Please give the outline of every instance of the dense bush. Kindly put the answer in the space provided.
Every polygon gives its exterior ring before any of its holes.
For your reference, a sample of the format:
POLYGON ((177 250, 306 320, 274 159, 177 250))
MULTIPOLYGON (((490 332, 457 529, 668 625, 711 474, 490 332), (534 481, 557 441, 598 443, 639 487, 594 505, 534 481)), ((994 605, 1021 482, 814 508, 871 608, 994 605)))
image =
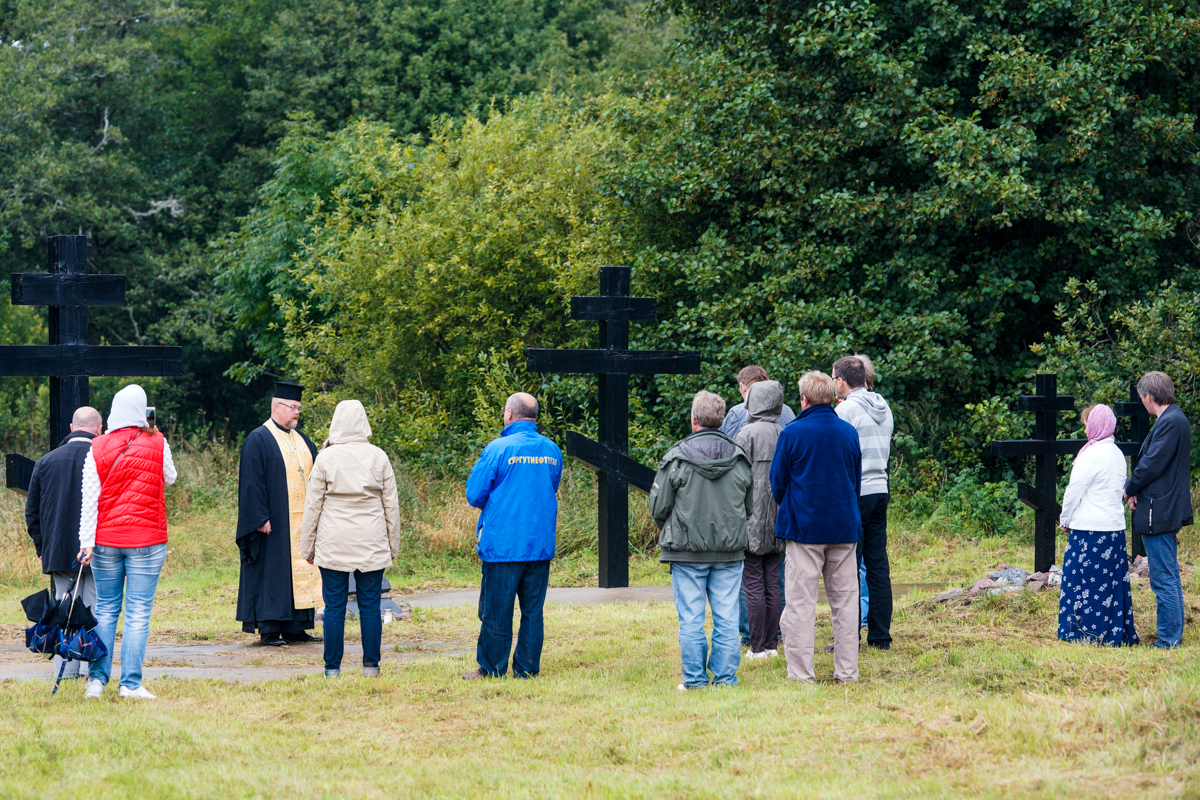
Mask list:
MULTIPOLYGON (((305 152, 308 173, 336 176, 335 182, 304 211, 291 213, 298 194, 270 189, 262 213, 264 220, 293 219, 305 230, 286 265, 259 256, 269 231, 288 228, 247 227, 227 278, 242 302, 269 297, 263 312, 281 315, 275 337, 298 377, 326 394, 315 402, 318 411, 349 395, 368 400, 382 443, 412 456, 456 447, 447 430, 496 429, 503 401, 494 370, 509 374, 498 382, 537 388, 537 378, 523 374, 524 347, 583 344, 587 330, 566 324, 569 297, 593 283, 599 265, 623 262, 625 245, 618 225, 619 203, 602 191, 601 166, 620 146, 618 138, 587 109, 575 109, 547 94, 513 102, 506 111, 492 110, 486 123, 474 117, 438 126, 420 149, 394 138, 381 126, 361 122, 330 137, 297 127, 282 144, 284 153, 305 152)), ((279 182, 290 179, 282 167, 279 182)))
MULTIPOLYGON (((675 311, 662 325, 645 329, 641 344, 697 348, 705 353, 704 384, 723 384, 740 364, 759 363, 786 380, 852 351, 875 357, 882 389, 906 414, 914 401, 937 406, 968 451, 973 433, 963 406, 1024 387, 1039 358, 1028 349, 1057 325, 1053 312, 1071 278, 1094 280, 1106 289, 1105 312, 1126 305, 1168 277, 1197 266, 1197 251, 1187 233, 1200 217, 1198 113, 1200 109, 1200 6, 1123 0, 957 3, 762 3, 737 0, 664 0, 687 24, 677 71, 665 72, 657 93, 617 104, 609 114, 635 150, 619 169, 618 189, 654 233, 654 245, 639 255, 637 286, 675 311)), ((684 378, 659 382, 663 409, 677 408, 696 383, 684 378)))

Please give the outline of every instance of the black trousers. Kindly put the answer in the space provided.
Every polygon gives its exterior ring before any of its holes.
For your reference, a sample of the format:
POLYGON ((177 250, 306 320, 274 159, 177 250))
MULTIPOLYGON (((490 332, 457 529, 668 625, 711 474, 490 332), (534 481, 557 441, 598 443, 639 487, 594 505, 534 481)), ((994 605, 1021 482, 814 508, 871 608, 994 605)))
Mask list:
POLYGON ((760 556, 746 550, 743 571, 743 587, 747 602, 750 648, 754 653, 778 649, 779 622, 781 614, 781 593, 777 582, 781 555, 774 553, 760 556))
POLYGON ((866 581, 870 599, 867 617, 867 641, 869 645, 888 647, 891 643, 890 628, 893 610, 893 603, 889 563, 887 553, 887 509, 889 501, 889 493, 878 493, 859 497, 859 505, 863 534, 857 550, 858 560, 866 565, 866 581))

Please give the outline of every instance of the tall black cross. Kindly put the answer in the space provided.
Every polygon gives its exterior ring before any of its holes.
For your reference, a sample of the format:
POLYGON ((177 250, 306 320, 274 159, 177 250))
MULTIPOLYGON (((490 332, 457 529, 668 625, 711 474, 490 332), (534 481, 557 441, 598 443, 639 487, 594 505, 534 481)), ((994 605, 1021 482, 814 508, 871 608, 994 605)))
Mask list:
POLYGON ((599 348, 592 350, 527 350, 528 370, 541 373, 599 373, 599 442, 572 431, 567 433, 566 452, 598 471, 599 587, 607 588, 628 586, 628 487, 650 492, 655 471, 628 457, 628 398, 630 374, 695 374, 700 372, 700 353, 677 351, 628 351, 629 321, 656 321, 656 299, 630 297, 630 267, 602 267, 600 271, 600 296, 578 296, 571 299, 571 319, 599 321, 599 348))
MULTIPOLYGON (((88 343, 88 306, 118 306, 124 304, 125 278, 120 275, 87 275, 87 236, 55 236, 48 239, 48 272, 43 274, 12 274, 11 279, 12 305, 49 305, 49 345, 0 345, 0 377, 49 376, 50 382, 49 438, 52 448, 67 435, 74 410, 89 403, 89 376, 168 376, 182 374, 181 347, 143 346, 93 346, 88 343)), ((34 462, 18 454, 7 454, 6 459, 6 486, 17 491, 27 491, 34 462)))
MULTIPOLYGON (((1035 412, 1034 438, 1029 440, 1003 440, 991 442, 992 454, 1002 457, 1032 456, 1036 459, 1034 485, 1018 482, 1018 499, 1035 511, 1035 571, 1046 571, 1055 562, 1057 523, 1062 509, 1057 500, 1057 457, 1077 454, 1086 443, 1086 439, 1057 440, 1058 411, 1073 411, 1076 398, 1057 394, 1057 375, 1040 373, 1036 377, 1036 395, 1018 397, 1017 410, 1035 412)), ((1148 416, 1138 399, 1136 410, 1131 403, 1117 403, 1114 413, 1131 418, 1131 441, 1116 443, 1121 451, 1132 458, 1136 467, 1138 452, 1148 430, 1148 416)), ((1140 537, 1134 537, 1135 553, 1140 544, 1140 537)), ((1137 400, 1135 387, 1132 393, 1137 400)))

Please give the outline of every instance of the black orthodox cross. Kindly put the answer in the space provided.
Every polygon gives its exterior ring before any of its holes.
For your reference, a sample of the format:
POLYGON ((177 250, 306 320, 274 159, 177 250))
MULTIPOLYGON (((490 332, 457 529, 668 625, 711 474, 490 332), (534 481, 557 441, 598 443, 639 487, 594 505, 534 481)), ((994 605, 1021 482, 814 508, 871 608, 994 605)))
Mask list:
POLYGON ((540 373, 597 373, 599 377, 599 442, 572 431, 567 433, 566 452, 598 472, 599 587, 607 588, 628 586, 628 487, 650 492, 655 472, 628 457, 628 409, 629 375, 634 374, 695 374, 700 372, 700 353, 676 351, 629 351, 628 346, 630 321, 656 321, 656 299, 630 297, 630 267, 601 267, 599 297, 581 296, 571 298, 571 319, 599 321, 599 348, 591 350, 527 350, 528 370, 540 373))
MULTIPOLYGON (((1087 439, 1058 440, 1057 435, 1058 411, 1074 411, 1075 397, 1057 394, 1057 375, 1040 373, 1036 377, 1036 395, 1018 397, 1017 410, 1035 412, 1034 438, 1029 440, 1004 440, 991 442, 992 454, 1002 457, 1032 456, 1036 459, 1034 485, 1018 482, 1018 499, 1035 511, 1034 535, 1035 539, 1034 568, 1043 573, 1056 561, 1056 536, 1061 507, 1057 500, 1057 457, 1078 454, 1087 439)), ((1116 415, 1130 418, 1131 441, 1116 443, 1126 456, 1131 456, 1136 467, 1138 452, 1149 428, 1149 417, 1138 398, 1135 385, 1130 391, 1136 403, 1116 403, 1114 409, 1116 415)), ((1140 537, 1134 536, 1134 552, 1141 546, 1140 537)))
MULTIPOLYGON (((52 236, 48 240, 48 274, 12 274, 11 279, 12 305, 49 305, 49 345, 0 345, 0 377, 50 377, 49 437, 52 448, 67 435, 74 410, 89 403, 89 376, 168 376, 182 374, 181 347, 143 346, 93 346, 88 343, 88 306, 118 306, 124 304, 125 278, 121 275, 87 275, 87 236, 52 236)), ((34 461, 17 454, 6 454, 6 486, 21 492, 27 491, 34 461)))

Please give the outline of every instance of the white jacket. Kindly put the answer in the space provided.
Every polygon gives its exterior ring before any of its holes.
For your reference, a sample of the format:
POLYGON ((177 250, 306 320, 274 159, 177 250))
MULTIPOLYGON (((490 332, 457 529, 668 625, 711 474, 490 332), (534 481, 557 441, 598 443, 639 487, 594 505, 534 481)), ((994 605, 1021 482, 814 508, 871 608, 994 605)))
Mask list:
POLYGON ((387 568, 399 554, 399 513, 397 492, 392 465, 383 450, 370 444, 371 429, 363 407, 357 399, 339 402, 332 419, 328 438, 315 459, 308 483, 301 533, 301 558, 314 559, 317 566, 341 572, 381 570, 387 568))
POLYGON ((1060 522, 1066 529, 1082 531, 1109 531, 1126 530, 1125 511, 1122 498, 1127 471, 1125 458, 1111 436, 1095 443, 1076 457, 1071 473, 1069 484, 1064 494, 1060 522))

